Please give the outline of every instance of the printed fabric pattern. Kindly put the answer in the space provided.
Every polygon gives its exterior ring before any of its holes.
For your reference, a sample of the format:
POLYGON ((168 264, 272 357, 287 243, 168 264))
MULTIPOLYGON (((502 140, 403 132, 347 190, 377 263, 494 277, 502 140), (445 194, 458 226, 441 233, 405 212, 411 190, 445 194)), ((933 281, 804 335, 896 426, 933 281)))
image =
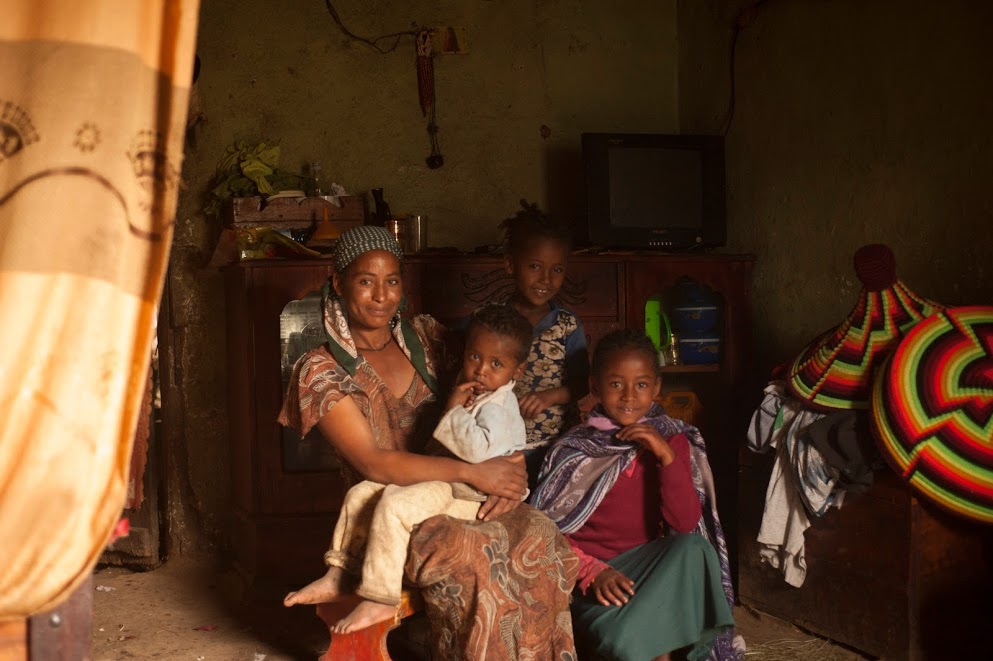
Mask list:
MULTIPOLYGON (((575 314, 560 307, 555 322, 534 338, 530 349, 524 373, 517 383, 515 393, 519 397, 531 392, 545 390, 566 385, 568 376, 566 368, 566 340, 579 326, 575 314)), ((533 419, 525 420, 527 432, 527 450, 545 446, 564 430, 579 422, 578 408, 574 404, 552 406, 533 419)))
POLYGON ((482 661, 492 659, 512 661, 577 661, 569 604, 579 567, 578 559, 550 519, 528 505, 524 504, 490 522, 466 522, 444 517, 434 517, 421 524, 412 536, 405 574, 422 588, 427 615, 431 623, 433 658, 449 661, 482 661))

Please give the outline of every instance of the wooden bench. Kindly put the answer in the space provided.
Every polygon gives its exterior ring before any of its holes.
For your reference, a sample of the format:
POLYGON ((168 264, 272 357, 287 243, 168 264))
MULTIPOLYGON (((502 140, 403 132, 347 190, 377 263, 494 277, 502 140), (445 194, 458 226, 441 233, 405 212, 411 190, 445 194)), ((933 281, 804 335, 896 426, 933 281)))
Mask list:
MULTIPOLYGON (((354 661, 391 661, 386 644, 387 634, 399 625, 401 620, 423 609, 423 601, 418 591, 405 589, 402 594, 395 618, 349 634, 341 634, 331 633, 331 640, 328 650, 318 661, 340 661, 346 659, 354 661)), ((330 627, 351 612, 363 599, 356 595, 350 595, 336 601, 317 605, 317 615, 330 627)))

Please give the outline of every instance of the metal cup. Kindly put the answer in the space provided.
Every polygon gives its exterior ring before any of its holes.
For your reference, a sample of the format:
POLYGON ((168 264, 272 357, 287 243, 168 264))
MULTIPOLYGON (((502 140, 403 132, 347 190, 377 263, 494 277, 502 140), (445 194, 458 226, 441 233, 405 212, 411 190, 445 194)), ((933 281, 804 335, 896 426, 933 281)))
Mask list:
POLYGON ((406 234, 405 219, 389 219, 384 222, 384 226, 390 233, 400 246, 406 251, 405 247, 406 243, 406 234))
POLYGON ((420 215, 413 215, 406 218, 404 231, 405 241, 403 244, 405 252, 410 253, 417 253, 427 249, 427 237, 426 216, 420 215))

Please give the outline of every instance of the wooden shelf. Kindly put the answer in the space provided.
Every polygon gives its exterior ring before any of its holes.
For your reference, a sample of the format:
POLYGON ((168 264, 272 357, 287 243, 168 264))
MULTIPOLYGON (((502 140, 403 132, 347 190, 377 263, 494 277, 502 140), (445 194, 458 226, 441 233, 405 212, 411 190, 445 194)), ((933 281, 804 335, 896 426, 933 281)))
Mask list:
POLYGON ((720 364, 689 364, 683 365, 661 366, 659 370, 663 373, 714 373, 720 371, 720 364))

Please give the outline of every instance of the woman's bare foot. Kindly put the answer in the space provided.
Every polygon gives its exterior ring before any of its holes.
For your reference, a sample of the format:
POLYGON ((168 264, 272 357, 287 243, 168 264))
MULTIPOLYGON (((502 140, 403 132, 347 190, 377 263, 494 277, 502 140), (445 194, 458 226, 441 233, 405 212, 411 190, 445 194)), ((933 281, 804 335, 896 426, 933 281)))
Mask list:
POLYGON ((354 632, 384 621, 394 619, 396 611, 396 606, 365 600, 358 604, 354 610, 345 617, 337 622, 331 629, 332 633, 344 634, 354 632))
POLYGON ((653 661, 671 661, 671 658, 670 653, 665 653, 654 658, 653 661))
POLYGON ((332 565, 324 576, 309 584, 300 590, 288 593, 283 602, 284 606, 288 607, 299 604, 317 604, 335 600, 345 589, 348 577, 344 570, 332 565))

